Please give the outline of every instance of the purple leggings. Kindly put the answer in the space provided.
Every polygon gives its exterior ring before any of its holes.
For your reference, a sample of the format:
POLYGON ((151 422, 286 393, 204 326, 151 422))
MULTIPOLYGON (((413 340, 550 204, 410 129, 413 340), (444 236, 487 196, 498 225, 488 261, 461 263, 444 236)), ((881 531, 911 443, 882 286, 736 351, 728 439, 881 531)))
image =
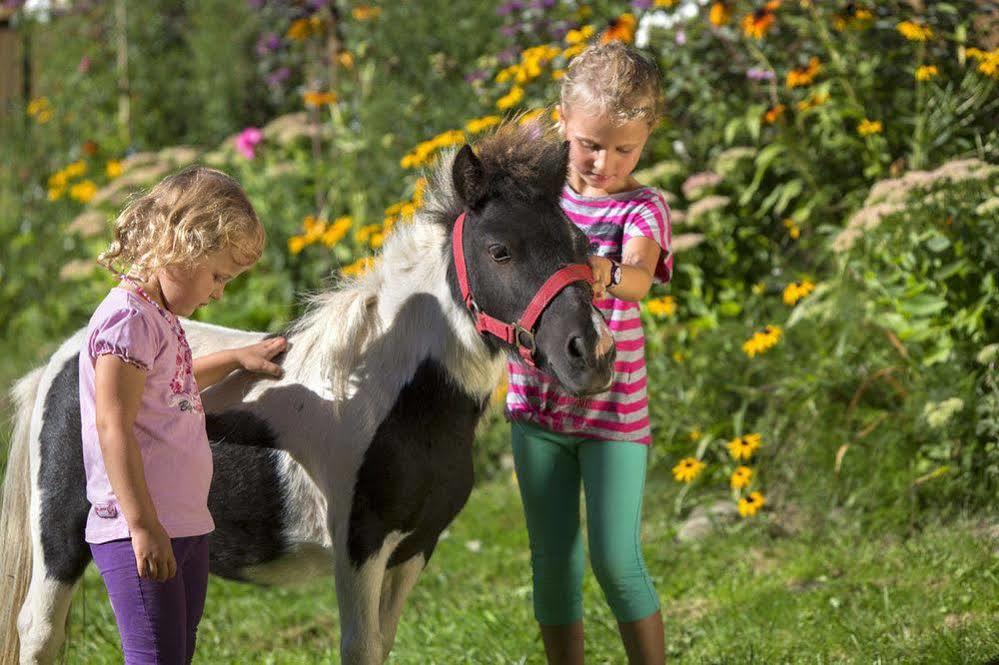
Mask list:
POLYGON ((208 578, 208 534, 199 536, 170 539, 178 566, 176 575, 165 583, 138 577, 131 539, 124 539, 90 545, 95 563, 105 583, 117 623, 126 665, 179 665, 191 662, 194 655, 197 628, 204 609, 208 578))

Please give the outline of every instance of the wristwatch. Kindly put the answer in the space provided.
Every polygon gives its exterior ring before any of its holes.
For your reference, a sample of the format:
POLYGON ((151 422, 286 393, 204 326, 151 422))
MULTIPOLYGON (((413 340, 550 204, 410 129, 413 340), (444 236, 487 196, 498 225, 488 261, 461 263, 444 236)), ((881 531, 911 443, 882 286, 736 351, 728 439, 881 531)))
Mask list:
POLYGON ((610 279, 608 287, 616 286, 621 283, 622 275, 622 268, 621 264, 613 259, 609 259, 612 264, 610 272, 610 279))

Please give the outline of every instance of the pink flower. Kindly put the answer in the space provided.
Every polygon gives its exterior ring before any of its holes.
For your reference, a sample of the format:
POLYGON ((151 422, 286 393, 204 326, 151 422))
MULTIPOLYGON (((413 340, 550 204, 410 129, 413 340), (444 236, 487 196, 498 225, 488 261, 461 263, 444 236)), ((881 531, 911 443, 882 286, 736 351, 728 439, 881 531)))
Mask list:
POLYGON ((247 127, 238 136, 235 143, 236 150, 247 158, 251 160, 255 158, 255 147, 263 141, 263 135, 260 129, 253 127, 247 127))

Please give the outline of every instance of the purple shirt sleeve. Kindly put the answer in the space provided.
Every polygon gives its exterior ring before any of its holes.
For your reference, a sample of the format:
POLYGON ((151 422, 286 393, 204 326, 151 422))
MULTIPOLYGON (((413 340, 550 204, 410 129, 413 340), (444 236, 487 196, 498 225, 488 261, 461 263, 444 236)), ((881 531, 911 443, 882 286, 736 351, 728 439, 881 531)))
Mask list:
POLYGON ((647 201, 632 213, 625 222, 622 248, 631 239, 637 237, 646 237, 655 241, 661 248, 660 258, 657 263, 654 277, 656 281, 667 282, 671 280, 673 269, 673 256, 671 250, 671 221, 669 208, 663 196, 656 192, 653 198, 647 201))
POLYGON ((131 308, 113 309, 101 322, 94 322, 93 330, 88 341, 87 350, 92 362, 102 355, 113 355, 128 363, 147 371, 151 368, 161 345, 158 333, 150 324, 141 311, 131 308))

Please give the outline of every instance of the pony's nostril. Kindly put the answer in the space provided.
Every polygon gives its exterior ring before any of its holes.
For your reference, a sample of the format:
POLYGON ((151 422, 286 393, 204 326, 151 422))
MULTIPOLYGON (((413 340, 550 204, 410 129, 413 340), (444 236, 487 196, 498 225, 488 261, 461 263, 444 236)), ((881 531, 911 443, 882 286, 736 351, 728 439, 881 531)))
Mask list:
POLYGON ((581 359, 585 357, 585 346, 582 337, 578 336, 574 336, 570 338, 567 348, 568 348, 569 355, 575 359, 581 359))

